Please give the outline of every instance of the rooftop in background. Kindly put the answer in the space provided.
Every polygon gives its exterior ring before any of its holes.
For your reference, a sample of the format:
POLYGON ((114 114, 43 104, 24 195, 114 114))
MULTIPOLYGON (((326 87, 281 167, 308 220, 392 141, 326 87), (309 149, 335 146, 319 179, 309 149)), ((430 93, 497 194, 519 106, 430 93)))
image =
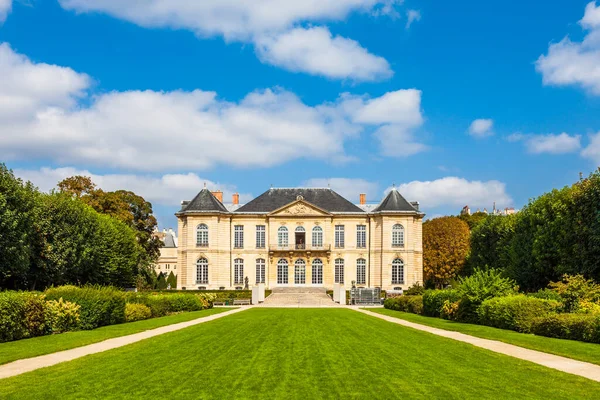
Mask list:
POLYGON ((300 195, 302 199, 322 209, 332 213, 339 212, 362 213, 364 211, 334 191, 328 188, 271 188, 262 194, 236 210, 236 212, 269 213, 297 200, 300 195))

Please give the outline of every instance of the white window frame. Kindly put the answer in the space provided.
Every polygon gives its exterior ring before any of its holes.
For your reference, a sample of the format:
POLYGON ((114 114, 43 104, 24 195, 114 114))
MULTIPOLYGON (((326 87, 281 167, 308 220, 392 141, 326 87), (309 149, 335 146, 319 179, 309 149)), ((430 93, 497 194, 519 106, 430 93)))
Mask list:
POLYGON ((357 225, 357 245, 356 243, 357 248, 366 248, 366 225, 357 225))
POLYGON ((295 261, 294 268, 294 284, 297 285, 302 285, 306 284, 306 262, 302 259, 298 259, 295 261))
POLYGON ((344 284, 344 259, 340 258, 336 259, 335 258, 334 266, 335 264, 334 273, 334 283, 344 284))
POLYGON ((197 260, 196 265, 196 284, 207 284, 209 283, 208 272, 208 261, 206 258, 202 257, 197 260))
POLYGON ((312 284, 316 284, 321 285, 323 284, 323 264, 322 260, 317 258, 318 259, 313 259, 312 264, 312 281, 311 279, 312 284))
POLYGON ((209 243, 209 231, 208 226, 209 225, 202 223, 197 226, 196 231, 196 246, 199 247, 208 247, 209 243))
POLYGON ((359 258, 361 259, 357 259, 356 281, 356 284, 362 285, 366 285, 366 260, 363 258, 359 258))
POLYGON ((235 225, 234 228, 234 248, 238 249, 242 249, 244 246, 244 226, 242 225, 235 225))
POLYGON ((283 226, 282 226, 278 228, 278 247, 283 248, 287 248, 289 245, 289 238, 288 231, 287 227, 283 226))
POLYGON ((287 285, 289 281, 288 272, 289 274, 289 264, 287 260, 285 259, 280 259, 277 264, 277 284, 283 284, 287 285))
POLYGON ((323 247, 323 229, 319 226, 315 226, 312 230, 312 247, 315 248, 323 247))
POLYGON ((394 284, 404 284, 404 263, 402 259, 398 258, 397 258, 393 260, 392 264, 391 279, 391 283, 394 284))
POLYGON ((401 224, 395 224, 392 228, 392 247, 404 247, 405 239, 405 230, 403 225, 401 224))
POLYGON ((256 248, 265 248, 266 244, 265 237, 266 233, 266 226, 264 225, 256 225, 256 248))
POLYGON ((265 259, 259 258, 256 261, 256 282, 257 284, 261 283, 265 283, 266 267, 265 259))
POLYGON ((244 260, 240 258, 236 258, 234 261, 234 283, 235 285, 244 284, 244 260))
POLYGON ((335 225, 335 247, 338 248, 344 248, 345 246, 345 226, 343 225, 335 225))

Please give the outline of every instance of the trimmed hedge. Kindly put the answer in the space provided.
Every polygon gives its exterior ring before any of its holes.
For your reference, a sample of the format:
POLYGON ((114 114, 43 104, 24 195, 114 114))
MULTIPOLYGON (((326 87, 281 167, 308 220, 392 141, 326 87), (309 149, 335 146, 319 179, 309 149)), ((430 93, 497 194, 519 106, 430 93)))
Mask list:
POLYGON ((80 329, 87 330, 94 329, 101 326, 111 325, 125 322, 125 308, 126 300, 125 292, 113 287, 90 286, 78 287, 69 285, 47 289, 45 293, 47 300, 57 300, 61 299, 78 304, 81 308, 80 313, 80 329))
POLYGON ((477 311, 479 319, 479 323, 484 325, 527 333, 531 331, 532 320, 537 317, 541 317, 556 313, 561 308, 561 303, 553 300, 548 300, 520 295, 497 297, 483 301, 477 311))
POLYGON ((423 295, 423 314, 427 316, 437 317, 441 317, 442 308, 446 300, 452 303, 456 302, 461 299, 459 293, 454 289, 444 289, 442 290, 426 290, 423 295))
POLYGON ((0 342, 2 342, 20 339, 29 336, 26 320, 26 304, 28 297, 35 295, 24 292, 0 292, 0 342))
POLYGON ((157 293, 153 294, 139 293, 127 293, 127 301, 130 303, 136 303, 146 305, 151 311, 151 317, 158 317, 166 315, 169 313, 187 311, 196 311, 208 308, 212 308, 212 304, 215 299, 215 294, 195 292, 186 294, 178 292, 172 293, 157 293))
POLYGON ((125 317, 127 322, 137 321, 151 318, 152 314, 151 309, 147 306, 143 304, 133 303, 127 303, 125 310, 125 317))
POLYGON ((533 318, 531 325, 531 332, 538 335, 556 338, 575 340, 596 343, 600 343, 600 315, 586 314, 564 313, 566 314, 553 314, 543 317, 533 318))
POLYGON ((418 314, 423 314, 423 296, 419 295, 404 295, 399 297, 389 298, 384 301, 384 308, 393 310, 413 313, 418 314))

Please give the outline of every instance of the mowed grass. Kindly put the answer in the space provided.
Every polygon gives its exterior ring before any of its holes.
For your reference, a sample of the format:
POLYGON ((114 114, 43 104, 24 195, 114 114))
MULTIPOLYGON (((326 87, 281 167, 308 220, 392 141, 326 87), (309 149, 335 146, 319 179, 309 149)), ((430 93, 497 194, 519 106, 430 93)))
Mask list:
POLYGON ((328 399, 351 398, 381 399, 388 398, 557 399, 596 398, 600 390, 600 383, 549 369, 527 362, 394 324, 347 309, 253 309, 123 347, 0 381, 0 399, 148 398, 159 399, 234 398, 297 399, 328 399))
POLYGON ((70 349, 102 341, 108 339, 127 335, 181 322, 188 321, 227 311, 235 308, 214 308, 205 310, 182 313, 140 321, 108 326, 86 331, 67 332, 61 334, 44 336, 4 343, 0 343, 0 365, 21 359, 33 357, 70 349))
POLYGON ((473 324, 460 323, 437 318, 423 316, 414 314, 379 308, 366 308, 367 310, 420 324, 451 331, 455 331, 482 338, 495 340, 527 348, 570 358, 600 365, 600 345, 570 340, 551 338, 529 334, 519 333, 513 331, 473 324))

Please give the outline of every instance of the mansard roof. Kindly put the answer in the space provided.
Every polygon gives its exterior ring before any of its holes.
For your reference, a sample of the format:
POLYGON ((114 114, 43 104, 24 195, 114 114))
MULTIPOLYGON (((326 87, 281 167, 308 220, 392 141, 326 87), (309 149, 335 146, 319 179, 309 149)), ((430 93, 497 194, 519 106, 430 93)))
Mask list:
POLYGON ((229 212, 225 207, 208 189, 204 188, 194 197, 194 199, 188 202, 183 202, 182 205, 181 213, 188 212, 229 212))
POLYGON ((167 232, 163 240, 164 245, 162 246, 165 248, 175 248, 177 247, 175 243, 174 238, 172 234, 167 232))
POLYGON ((234 213, 268 213, 276 210, 299 199, 299 195, 304 200, 326 211, 336 213, 364 213, 364 211, 334 191, 328 188, 271 188, 256 198, 234 211, 234 213))
POLYGON ((409 203, 394 187, 379 205, 371 212, 419 212, 417 203, 409 203))

